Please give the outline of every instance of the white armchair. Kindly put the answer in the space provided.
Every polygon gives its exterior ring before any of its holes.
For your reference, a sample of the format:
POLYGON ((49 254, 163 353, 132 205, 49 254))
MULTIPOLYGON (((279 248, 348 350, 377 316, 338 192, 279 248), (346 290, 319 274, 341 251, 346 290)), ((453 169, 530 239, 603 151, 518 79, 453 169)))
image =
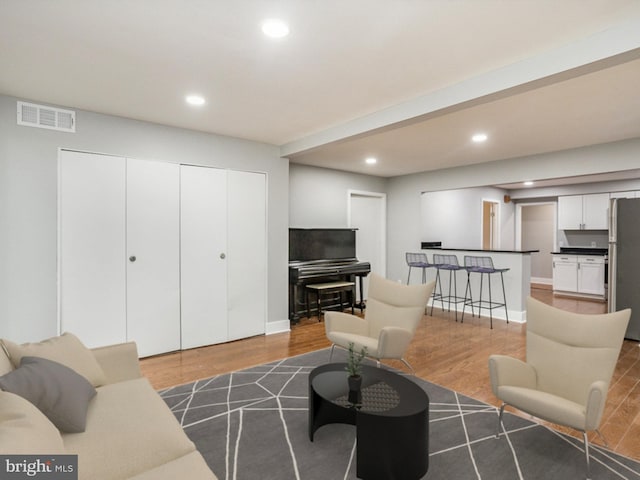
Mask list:
POLYGON ((347 349, 349 344, 353 342, 356 352, 367 347, 367 355, 379 361, 383 359, 400 359, 413 373, 413 368, 403 357, 423 316, 427 302, 433 290, 435 282, 417 285, 405 285, 388 280, 373 273, 370 280, 365 314, 364 318, 340 312, 325 312, 325 328, 328 339, 332 342, 331 358, 336 345, 347 349))
POLYGON ((544 420, 576 429, 583 433, 587 473, 587 479, 590 475, 587 431, 598 431, 604 409, 609 386, 617 361, 631 312, 629 309, 607 314, 590 315, 566 312, 529 297, 527 304, 526 362, 502 355, 489 356, 489 369, 492 391, 502 402, 499 415, 498 436, 502 425, 502 418, 505 405, 509 405, 544 420))

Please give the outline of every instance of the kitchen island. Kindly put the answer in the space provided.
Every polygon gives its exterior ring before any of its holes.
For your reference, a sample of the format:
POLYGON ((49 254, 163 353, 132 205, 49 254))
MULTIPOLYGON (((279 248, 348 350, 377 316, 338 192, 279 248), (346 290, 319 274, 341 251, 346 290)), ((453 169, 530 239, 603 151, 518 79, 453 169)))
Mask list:
MULTIPOLYGON (((509 270, 503 273, 507 307, 509 320, 522 323, 526 321, 526 299, 530 294, 531 272, 531 254, 540 250, 494 250, 450 248, 422 248, 423 252, 427 254, 429 262, 433 263, 433 254, 456 255, 459 265, 464 266, 464 256, 482 256, 491 257, 495 268, 501 269, 508 268, 509 270)), ((491 280, 491 286, 493 301, 502 302, 502 287, 499 274, 494 274, 489 276, 491 280)), ((464 297, 467 280, 467 271, 463 269, 452 273, 456 275, 458 297, 464 297)), ((480 286, 480 275, 472 274, 470 278, 470 283, 474 301, 479 300, 480 286)), ((444 295, 448 295, 449 273, 441 270, 441 280, 444 295)), ((494 319, 506 319, 505 308, 495 308, 492 313, 494 319)), ((428 281, 435 280, 436 268, 427 268, 428 281)), ((483 288, 483 299, 488 299, 488 288, 485 277, 483 288)), ((419 275, 414 275, 410 283, 416 283, 420 281, 419 275)), ((463 302, 456 304, 458 311, 463 311, 463 302)), ((472 313, 468 305, 465 310, 465 316, 472 313)), ((489 317, 489 312, 483 308, 482 315, 489 317)), ((435 308, 440 308, 440 302, 436 300, 435 308)), ((451 309, 455 308, 452 302, 451 309)))

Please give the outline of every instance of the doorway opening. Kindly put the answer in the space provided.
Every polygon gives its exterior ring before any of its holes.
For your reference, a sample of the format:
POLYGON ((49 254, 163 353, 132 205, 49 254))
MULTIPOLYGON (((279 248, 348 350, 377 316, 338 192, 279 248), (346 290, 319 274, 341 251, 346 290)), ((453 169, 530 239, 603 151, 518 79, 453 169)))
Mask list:
MULTIPOLYGON (((386 194, 374 192, 368 192, 349 190, 348 195, 348 227, 357 228, 356 239, 356 254, 359 261, 369 262, 371 266, 371 272, 386 277, 386 194)), ((364 277, 362 298, 367 299, 368 285, 368 277, 364 277)))
POLYGON ((482 205, 482 248, 486 250, 494 250, 499 248, 498 210, 499 206, 498 202, 487 200, 483 200, 482 205))
POLYGON ((555 250, 557 242, 557 204, 553 202, 535 202, 516 204, 516 248, 523 250, 540 250, 531 254, 531 282, 538 285, 552 286, 553 272, 553 258, 551 252, 555 250))

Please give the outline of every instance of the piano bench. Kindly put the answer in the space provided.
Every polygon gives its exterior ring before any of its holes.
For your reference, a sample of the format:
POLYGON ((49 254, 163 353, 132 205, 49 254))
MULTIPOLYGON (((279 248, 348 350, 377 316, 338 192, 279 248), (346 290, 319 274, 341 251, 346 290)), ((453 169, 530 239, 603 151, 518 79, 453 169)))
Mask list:
POLYGON ((310 316, 309 299, 309 292, 311 291, 315 292, 316 296, 318 322, 321 320, 322 310, 322 296, 338 293, 340 294, 339 306, 342 308, 344 304, 342 297, 343 292, 349 292, 349 304, 351 308, 351 313, 354 314, 355 282, 339 281, 331 282, 306 285, 307 316, 310 316))

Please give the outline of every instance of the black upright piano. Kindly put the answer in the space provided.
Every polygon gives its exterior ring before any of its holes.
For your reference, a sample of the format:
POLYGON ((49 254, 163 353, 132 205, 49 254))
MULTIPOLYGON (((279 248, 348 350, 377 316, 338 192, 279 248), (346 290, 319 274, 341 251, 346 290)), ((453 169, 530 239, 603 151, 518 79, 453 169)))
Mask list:
POLYGON ((339 281, 353 281, 359 286, 359 302, 357 306, 362 309, 364 305, 362 297, 362 279, 370 273, 371 268, 369 262, 360 262, 356 257, 356 229, 351 228, 343 229, 313 228, 308 229, 296 228, 289 228, 289 318, 292 323, 297 323, 301 317, 311 316, 307 309, 305 287, 309 284, 339 281))

